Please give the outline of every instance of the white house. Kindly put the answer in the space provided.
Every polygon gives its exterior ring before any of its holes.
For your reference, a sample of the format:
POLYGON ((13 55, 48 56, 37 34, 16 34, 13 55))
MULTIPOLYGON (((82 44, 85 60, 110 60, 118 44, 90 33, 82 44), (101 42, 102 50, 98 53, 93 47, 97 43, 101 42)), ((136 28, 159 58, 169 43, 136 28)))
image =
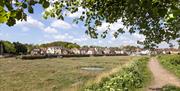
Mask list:
POLYGON ((97 54, 101 55, 104 54, 103 49, 101 48, 95 48, 96 55, 97 54))
POLYGON ((80 54, 84 55, 87 54, 88 48, 81 48, 80 50, 80 54))
POLYGON ((42 55, 46 54, 46 48, 36 48, 31 51, 31 55, 42 55))
POLYGON ((87 54, 91 55, 96 54, 95 48, 89 48, 87 52, 87 54))
POLYGON ((63 47, 48 47, 46 51, 47 54, 59 54, 59 55, 63 54, 63 47))
POLYGON ((126 54, 126 52, 122 50, 115 50, 114 52, 117 54, 126 54))
POLYGON ((148 50, 143 50, 139 53, 142 55, 150 55, 151 52, 148 50))
POLYGON ((105 48, 104 50, 104 54, 110 54, 110 49, 109 48, 105 48))
POLYGON ((40 49, 36 48, 35 50, 34 48, 31 52, 31 55, 36 55, 40 54, 40 49))
POLYGON ((72 48, 71 51, 75 54, 81 54, 81 51, 80 50, 76 48, 72 48))

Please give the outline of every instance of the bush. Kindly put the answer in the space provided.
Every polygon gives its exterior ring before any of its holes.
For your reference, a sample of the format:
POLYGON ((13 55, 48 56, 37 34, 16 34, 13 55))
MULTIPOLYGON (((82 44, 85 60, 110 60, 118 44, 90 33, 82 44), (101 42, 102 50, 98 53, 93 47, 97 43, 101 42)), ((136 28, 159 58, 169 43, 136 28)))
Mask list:
POLYGON ((144 58, 134 61, 128 65, 129 66, 123 68, 122 70, 117 73, 113 75, 108 78, 106 78, 103 80, 98 84, 93 84, 93 85, 88 87, 83 90, 86 91, 136 91, 134 90, 139 89, 145 87, 148 81, 150 81, 149 78, 150 78, 150 74, 147 68, 147 66, 148 58, 144 58))

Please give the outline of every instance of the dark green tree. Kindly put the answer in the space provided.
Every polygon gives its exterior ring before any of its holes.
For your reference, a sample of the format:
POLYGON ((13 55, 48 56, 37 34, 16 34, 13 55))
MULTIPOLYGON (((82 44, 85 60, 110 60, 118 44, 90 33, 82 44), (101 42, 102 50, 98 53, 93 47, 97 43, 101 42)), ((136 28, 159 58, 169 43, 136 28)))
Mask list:
POLYGON ((127 51, 135 52, 137 48, 138 50, 139 47, 127 45, 128 46, 124 46, 121 48, 127 51))
POLYGON ((27 54, 27 50, 28 52, 26 45, 18 42, 13 42, 14 45, 16 50, 16 54, 27 54))
MULTIPOLYGON (((177 38, 179 41, 180 33, 180 1, 178 0, 58 0, 54 2, 50 2, 50 0, 15 0, 12 2, 13 0, 0 0, 0 23, 5 23, 10 26, 12 26, 17 23, 15 22, 18 20, 26 20, 26 15, 25 10, 28 10, 29 13, 33 13, 35 3, 36 4, 40 4, 45 9, 51 6, 51 9, 45 11, 44 14, 44 18, 53 17, 64 20, 64 17, 63 12, 66 11, 73 13, 77 12, 79 7, 83 7, 84 11, 78 18, 74 19, 74 22, 77 23, 80 21, 83 22, 87 29, 86 32, 89 35, 93 38, 97 38, 100 36, 104 38, 105 38, 107 34, 108 34, 110 30, 109 26, 101 35, 97 31, 97 27, 102 25, 102 22, 106 22, 110 24, 117 22, 119 20, 121 20, 124 26, 127 27, 129 32, 133 33, 137 32, 146 36, 145 41, 139 43, 143 44, 149 47, 156 45, 164 41, 168 43, 172 40, 176 40, 177 38)), ((115 33, 114 31, 114 36, 117 37, 120 33, 124 33, 125 32, 124 28, 119 28, 115 33)))

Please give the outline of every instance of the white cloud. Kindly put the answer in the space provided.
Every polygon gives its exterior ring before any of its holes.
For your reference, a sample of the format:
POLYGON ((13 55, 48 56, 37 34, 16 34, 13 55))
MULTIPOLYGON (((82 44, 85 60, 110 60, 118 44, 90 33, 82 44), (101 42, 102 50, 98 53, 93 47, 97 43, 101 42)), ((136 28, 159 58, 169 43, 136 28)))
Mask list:
POLYGON ((74 38, 73 36, 68 34, 69 33, 64 33, 66 34, 61 34, 53 35, 53 37, 56 41, 57 40, 70 41, 74 38))
POLYGON ((138 45, 137 43, 138 39, 140 41, 144 41, 145 39, 146 38, 142 35, 137 33, 132 34, 128 33, 125 33, 121 35, 117 38, 115 38, 111 36, 108 42, 109 43, 113 45, 138 45))
POLYGON ((78 38, 75 38, 71 41, 76 42, 83 42, 88 40, 88 38, 86 37, 82 37, 78 38))
POLYGON ((66 37, 67 36, 61 35, 54 35, 53 38, 57 40, 64 40, 66 37))
POLYGON ((45 25, 41 22, 40 21, 35 19, 30 16, 28 16, 27 19, 27 21, 21 21, 23 22, 19 21, 17 22, 16 26, 27 26, 25 27, 29 28, 27 27, 34 28, 44 29, 45 25))
POLYGON ((99 27, 97 27, 98 30, 103 32, 104 31, 107 29, 109 24, 104 22, 105 23, 101 23, 103 24, 99 27))
POLYGON ((45 32, 50 33, 55 33, 59 32, 55 29, 51 27, 48 27, 44 29, 45 32))
POLYGON ((67 12, 68 11, 64 12, 65 15, 66 13, 68 17, 73 18, 77 18, 81 16, 83 11, 84 11, 86 10, 81 7, 79 7, 77 12, 73 13, 67 12))
POLYGON ((79 28, 80 27, 76 25, 78 24, 73 24, 71 25, 75 28, 79 28))
POLYGON ((29 31, 30 29, 29 28, 24 26, 23 28, 22 26, 22 31, 25 32, 29 31))
POLYGON ((52 3, 53 3, 57 1, 61 1, 59 0, 48 0, 52 3))
POLYGON ((133 33, 135 34, 132 34, 135 39, 140 41, 144 41, 145 40, 145 36, 141 35, 143 34, 133 33))
POLYGON ((98 42, 99 44, 103 43, 103 41, 99 40, 98 42))
POLYGON ((101 32, 102 32, 108 29, 109 26, 110 29, 110 33, 111 35, 120 28, 123 28, 125 32, 126 31, 127 31, 129 30, 125 27, 121 21, 121 19, 120 19, 116 22, 111 24, 109 23, 104 22, 103 21, 102 26, 97 27, 98 31, 101 32))
POLYGON ((52 24, 51 22, 51 27, 59 28, 64 29, 71 29, 72 28, 71 24, 68 23, 64 21, 60 20, 58 20, 54 21, 52 24))

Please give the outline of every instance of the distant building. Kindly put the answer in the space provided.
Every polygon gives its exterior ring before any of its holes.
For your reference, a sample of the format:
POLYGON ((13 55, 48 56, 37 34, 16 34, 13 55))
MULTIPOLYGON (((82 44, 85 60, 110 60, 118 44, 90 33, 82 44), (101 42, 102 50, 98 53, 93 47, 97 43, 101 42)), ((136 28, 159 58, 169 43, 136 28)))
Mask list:
POLYGON ((46 53, 46 48, 36 48, 31 51, 31 55, 45 55, 46 53))
POLYGON ((115 53, 118 54, 126 54, 126 52, 122 50, 115 50, 115 53))
POLYGON ((103 49, 104 48, 95 48, 96 54, 103 55, 104 54, 103 49))
POLYGON ((35 50, 34 48, 31 52, 31 55, 39 55, 40 53, 40 49, 36 48, 35 50))
POLYGON ((103 50, 104 54, 110 54, 110 49, 108 48, 106 48, 103 50))
POLYGON ((140 53, 142 55, 150 55, 151 54, 150 50, 141 50, 140 53))
POLYGON ((86 54, 93 55, 97 54, 96 53, 96 52, 95 48, 89 48, 86 54))
POLYGON ((88 50, 88 48, 80 48, 80 54, 83 55, 87 54, 88 50))
POLYGON ((179 54, 180 53, 180 49, 177 49, 173 48, 171 49, 170 50, 171 54, 179 54))
POLYGON ((110 54, 116 54, 115 50, 114 49, 110 49, 109 55, 110 54))
POLYGON ((81 51, 77 48, 72 48, 71 50, 73 54, 81 54, 81 51))
POLYGON ((55 46, 57 47, 48 47, 46 51, 47 54, 55 54, 59 55, 63 54, 63 47, 55 46))

